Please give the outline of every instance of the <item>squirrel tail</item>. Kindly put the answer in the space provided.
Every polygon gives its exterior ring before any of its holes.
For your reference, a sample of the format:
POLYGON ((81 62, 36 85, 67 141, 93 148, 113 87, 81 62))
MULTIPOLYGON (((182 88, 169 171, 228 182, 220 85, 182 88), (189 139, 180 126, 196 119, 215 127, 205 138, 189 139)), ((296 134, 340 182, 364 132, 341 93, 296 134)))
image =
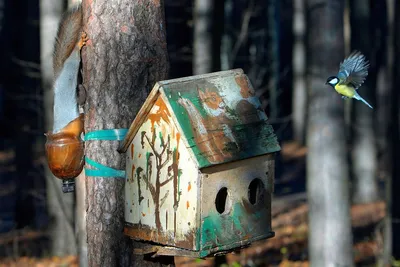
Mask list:
POLYGON ((73 51, 81 36, 82 26, 82 9, 80 4, 78 6, 67 11, 62 17, 60 21, 54 48, 53 63, 54 75, 56 79, 59 74, 64 63, 73 51))

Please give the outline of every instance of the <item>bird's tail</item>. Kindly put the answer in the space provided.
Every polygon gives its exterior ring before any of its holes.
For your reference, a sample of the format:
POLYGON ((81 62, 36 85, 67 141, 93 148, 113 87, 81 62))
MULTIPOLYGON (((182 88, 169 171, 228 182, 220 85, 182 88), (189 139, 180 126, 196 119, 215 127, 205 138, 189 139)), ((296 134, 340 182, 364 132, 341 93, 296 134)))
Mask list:
POLYGON ((365 100, 357 93, 354 95, 354 98, 361 101, 366 104, 366 105, 372 109, 374 108, 365 100))

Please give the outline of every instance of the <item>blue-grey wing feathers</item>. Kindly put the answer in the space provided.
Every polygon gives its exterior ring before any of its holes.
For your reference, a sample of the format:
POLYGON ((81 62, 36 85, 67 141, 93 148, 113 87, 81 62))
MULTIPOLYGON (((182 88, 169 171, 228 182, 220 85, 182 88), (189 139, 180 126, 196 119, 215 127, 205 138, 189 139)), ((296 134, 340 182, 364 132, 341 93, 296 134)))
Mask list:
POLYGON ((341 84, 351 84, 356 90, 362 85, 366 78, 368 74, 369 63, 366 59, 365 56, 358 51, 354 51, 341 63, 338 75, 341 84))

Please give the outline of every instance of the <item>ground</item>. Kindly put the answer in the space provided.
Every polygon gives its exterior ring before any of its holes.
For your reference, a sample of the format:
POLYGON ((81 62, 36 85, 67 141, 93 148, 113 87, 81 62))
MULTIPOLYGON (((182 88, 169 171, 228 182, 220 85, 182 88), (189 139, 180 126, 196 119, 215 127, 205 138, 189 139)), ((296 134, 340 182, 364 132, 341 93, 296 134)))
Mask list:
MULTIPOLYGON (((251 246, 240 251, 215 258, 211 258, 203 260, 186 258, 175 258, 176 267, 215 266, 230 266, 234 267, 243 266, 268 266, 293 267, 308 266, 307 247, 308 226, 307 221, 308 208, 305 191, 305 162, 306 148, 291 142, 282 145, 282 151, 277 157, 277 179, 275 185, 275 195, 272 205, 272 226, 276 237, 255 243, 251 246)), ((385 203, 381 201, 363 205, 353 205, 351 212, 354 238, 354 250, 357 266, 373 266, 382 251, 382 223, 385 216, 385 203)), ((58 266, 73 267, 78 266, 78 260, 76 256, 58 257, 47 257, 43 258, 27 257, 33 255, 34 247, 38 244, 46 245, 45 233, 26 230, 20 230, 10 233, 0 235, 0 249, 7 257, 0 261, 0 267, 7 266, 13 266, 17 267, 32 266, 40 267, 45 266, 58 266), (22 258, 18 255, 27 255, 22 258)))

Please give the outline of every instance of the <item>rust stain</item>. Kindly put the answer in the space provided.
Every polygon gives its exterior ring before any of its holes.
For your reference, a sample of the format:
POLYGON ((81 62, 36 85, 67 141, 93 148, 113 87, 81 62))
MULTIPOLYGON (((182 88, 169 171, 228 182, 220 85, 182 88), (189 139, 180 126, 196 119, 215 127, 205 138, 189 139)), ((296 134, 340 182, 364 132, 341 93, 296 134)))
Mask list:
POLYGON ((256 95, 254 89, 250 88, 247 80, 245 76, 243 75, 239 75, 241 76, 236 76, 235 79, 236 83, 239 85, 240 89, 240 93, 243 98, 248 98, 256 95))
POLYGON ((153 105, 158 107, 158 110, 154 113, 149 114, 148 117, 148 119, 149 121, 150 119, 152 131, 154 128, 154 124, 156 123, 159 125, 161 121, 162 120, 166 122, 168 124, 170 124, 170 113, 167 107, 165 102, 163 101, 161 97, 159 97, 155 103, 155 104, 153 105))
POLYGON ((189 181, 188 186, 188 190, 187 188, 188 192, 191 190, 191 183, 189 181))
POLYGON ((146 214, 142 212, 142 216, 145 217, 146 215, 146 214))
POLYGON ((186 111, 193 129, 193 134, 194 140, 201 154, 211 163, 223 162, 224 158, 216 146, 214 136, 216 132, 222 132, 218 128, 218 126, 211 121, 215 121, 213 117, 209 116, 205 118, 201 115, 197 108, 190 99, 182 98, 177 101, 186 111), (203 128, 203 131, 198 130, 203 128))
POLYGON ((134 157, 134 145, 132 142, 131 147, 131 159, 135 158, 134 157))
POLYGON ((160 7, 160 0, 153 0, 153 3, 155 7, 160 7))
POLYGON ((187 201, 186 204, 186 208, 189 209, 190 205, 189 201, 187 201))
POLYGON ((213 91, 210 90, 210 88, 206 88, 204 92, 203 91, 199 89, 198 91, 200 99, 202 100, 205 105, 214 110, 216 110, 220 108, 221 103, 223 103, 223 99, 217 92, 213 91))
POLYGON ((129 26, 124 25, 122 26, 121 27, 121 32, 126 33, 127 33, 129 28, 127 27, 129 26))
POLYGON ((177 149, 179 152, 179 146, 181 135, 178 131, 176 134, 177 149))
POLYGON ((133 184, 134 180, 134 173, 136 168, 134 164, 132 164, 131 173, 130 182, 132 182, 133 184))
POLYGON ((186 109, 191 124, 193 129, 193 136, 200 153, 211 163, 216 163, 223 162, 236 156, 239 149, 239 146, 234 132, 232 128, 236 122, 227 115, 227 109, 223 97, 218 93, 217 88, 206 88, 205 91, 198 89, 198 95, 203 108, 207 114, 206 118, 202 116, 197 108, 190 99, 181 98, 178 103, 186 109))
POLYGON ((165 216, 166 220, 165 225, 166 225, 165 229, 168 229, 168 210, 166 210, 166 212, 165 216))
POLYGON ((141 158, 142 154, 140 152, 138 155, 138 158, 141 158))

